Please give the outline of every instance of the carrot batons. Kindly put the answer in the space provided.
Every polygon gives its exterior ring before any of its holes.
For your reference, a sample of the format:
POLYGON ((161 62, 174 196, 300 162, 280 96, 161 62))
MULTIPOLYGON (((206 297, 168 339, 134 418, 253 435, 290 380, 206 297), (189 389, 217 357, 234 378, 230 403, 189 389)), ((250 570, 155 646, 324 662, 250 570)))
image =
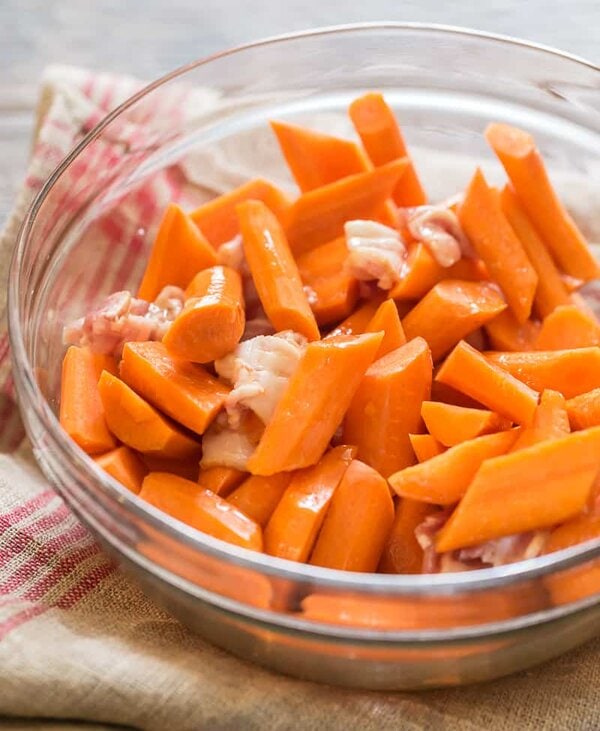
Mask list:
POLYGON ((392 300, 385 300, 379 307, 367 326, 365 332, 384 332, 383 339, 376 355, 376 359, 380 358, 406 343, 406 339, 396 305, 392 300))
POLYGON ((70 346, 66 352, 62 366, 61 394, 59 419, 61 425, 68 435, 88 454, 98 454, 112 449, 117 445, 106 424, 103 405, 98 391, 98 381, 103 370, 115 372, 116 368, 114 359, 108 355, 98 354, 85 347, 70 346))
POLYGON ((399 500, 395 510, 395 515, 392 527, 387 537, 378 568, 379 572, 398 574, 414 574, 421 573, 423 566, 423 550, 415 535, 415 530, 427 517, 435 512, 437 508, 426 503, 405 498, 399 500))
POLYGON ((289 473, 279 473, 268 477, 250 476, 228 496, 227 501, 264 528, 271 517, 273 512, 278 504, 292 477, 289 473))
POLYGON ((414 462, 414 455, 408 434, 419 431, 421 424, 421 403, 430 397, 432 378, 432 363, 430 350, 423 338, 417 338, 379 359, 368 369, 353 398, 344 421, 343 432, 345 442, 356 445, 358 449, 358 458, 370 465, 385 477, 414 462))
POLYGON ((549 439, 559 438, 570 433, 569 421, 564 396, 557 391, 545 390, 542 394, 531 425, 522 429, 517 440, 510 451, 517 451, 549 439))
POLYGON ((213 247, 205 238, 192 219, 176 203, 171 203, 167 208, 156 236, 138 292, 138 297, 152 302, 166 285, 172 285, 185 288, 196 273, 216 263, 216 253, 213 247))
POLYGON ((304 562, 308 560, 333 495, 356 451, 353 447, 339 446, 326 453, 318 464, 300 471, 295 474, 274 511, 265 530, 265 553, 290 560, 304 562))
POLYGON ((342 335, 344 336, 364 334, 369 324, 376 313, 381 303, 380 300, 370 299, 360 305, 344 320, 326 336, 326 339, 342 335))
POLYGON ((422 463, 405 468, 388 478, 388 482, 399 496, 439 505, 451 505, 462 498, 481 464, 486 460, 506 453, 517 439, 518 431, 511 430, 483 436, 461 443, 422 463))
POLYGON ((543 320, 542 326, 535 344, 535 350, 562 350, 596 346, 600 345, 600 324, 593 314, 583 311, 575 305, 559 306, 543 320))
POLYGON ((502 297, 494 287, 486 283, 471 282, 456 280, 446 280, 435 285, 423 299, 405 317, 401 323, 408 340, 421 335, 428 343, 434 360, 438 360, 462 339, 506 309, 506 305, 502 297))
POLYGON ((93 459, 98 465, 98 466, 129 490, 135 494, 139 493, 141 489, 143 480, 148 472, 147 468, 142 461, 132 450, 124 445, 93 459))
POLYGON ((567 410, 571 427, 575 430, 585 429, 589 427, 600 426, 600 387, 593 390, 570 399, 567 403, 567 410))
POLYGON ((538 393, 463 341, 456 346, 437 373, 436 380, 460 391, 485 406, 518 424, 530 424, 538 402, 538 393))
POLYGON ((477 169, 466 192, 465 198, 458 211, 459 221, 477 253, 484 263, 491 277, 500 286, 508 304, 519 322, 523 322, 529 318, 538 281, 538 277, 527 256, 520 241, 502 212, 498 198, 486 182, 481 170, 477 169))
POLYGON ((345 472, 334 494, 310 560, 310 564, 335 569, 363 572, 374 572, 378 564, 388 535, 394 519, 394 507, 387 483, 379 473, 367 465, 354 459, 345 472))
POLYGON ((203 488, 196 483, 171 474, 154 472, 148 475, 144 480, 140 497, 159 509, 178 520, 209 535, 227 542, 252 550, 261 551, 263 546, 261 527, 222 498, 209 490, 203 488))
POLYGON ((587 281, 600 276, 600 267, 589 248, 581 232, 560 201, 550 181, 542 158, 531 135, 519 129, 506 124, 496 123, 489 125, 485 132, 485 137, 504 167, 521 203, 560 267, 569 275, 587 281))
POLYGON ((288 471, 312 465, 318 462, 339 425, 365 372, 373 360, 382 340, 382 333, 355 336, 340 336, 309 343, 296 370, 292 376, 254 453, 248 461, 248 469, 252 474, 269 475, 282 471, 288 471))
POLYGON ((444 452, 445 448, 443 444, 430 434, 409 434, 409 441, 417 458, 418 462, 423 462, 444 452))
POLYGON ((485 331, 491 345, 495 350, 512 351, 525 351, 534 349, 535 342, 540 330, 540 324, 531 320, 527 320, 523 323, 519 323, 512 312, 507 309, 485 324, 485 331))
MULTIPOLYGON (((391 161, 408 156, 407 150, 400 127, 394 115, 381 94, 377 93, 369 93, 357 99, 350 105, 349 112, 352 122, 371 161, 376 166, 380 166, 391 161)), ((397 205, 404 207, 424 205, 427 201, 427 197, 419 180, 414 167, 411 162, 405 174, 394 189, 392 196, 397 205)))
POLYGON ((449 447, 479 436, 505 430, 511 427, 510 420, 496 413, 490 411, 463 407, 430 401, 426 401, 422 405, 421 415, 430 434, 442 444, 449 447))
POLYGON ((310 340, 317 340, 320 336, 317 324, 307 299, 298 270, 282 228, 274 214, 261 201, 248 201, 239 205, 237 209, 243 241, 244 252, 260 299, 267 316, 277 331, 290 329, 303 335, 310 340))
POLYGON ((223 497, 227 496, 244 481, 248 473, 229 467, 217 466, 204 469, 200 469, 197 481, 203 487, 223 497))
POLYGON ((544 553, 549 553, 571 547, 590 540, 596 539, 600 537, 600 516, 592 514, 584 514, 566 522, 553 529, 544 547, 544 553))
POLYGON ((121 378, 133 389, 172 418, 198 434, 203 433, 223 406, 229 389, 207 373, 202 367, 174 357, 169 354, 165 345, 158 342, 129 342, 124 347, 120 370, 121 378))
POLYGON ((542 442, 523 450, 489 460, 482 465, 458 507, 438 535, 436 549, 441 552, 474 545, 499 537, 552 526, 572 518, 583 510, 600 467, 600 426, 560 438, 542 442))

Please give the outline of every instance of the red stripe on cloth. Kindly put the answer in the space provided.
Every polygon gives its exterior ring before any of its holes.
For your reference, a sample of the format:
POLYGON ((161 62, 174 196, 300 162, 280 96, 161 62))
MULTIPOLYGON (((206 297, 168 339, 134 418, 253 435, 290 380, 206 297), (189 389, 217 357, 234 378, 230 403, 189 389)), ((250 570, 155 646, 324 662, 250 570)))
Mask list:
POLYGON ((0 529, 7 528, 28 517, 48 504, 51 500, 58 495, 51 489, 46 489, 34 497, 5 514, 0 514, 0 529))
POLYGON ((7 355, 9 350, 9 340, 8 333, 5 333, 0 339, 0 365, 7 355))

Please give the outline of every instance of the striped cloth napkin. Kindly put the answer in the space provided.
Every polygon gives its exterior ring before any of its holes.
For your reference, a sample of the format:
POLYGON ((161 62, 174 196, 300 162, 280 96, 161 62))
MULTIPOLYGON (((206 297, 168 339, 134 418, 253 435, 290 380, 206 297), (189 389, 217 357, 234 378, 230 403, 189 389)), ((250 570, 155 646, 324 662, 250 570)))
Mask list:
MULTIPOLYGON (((600 707, 597 703, 600 640, 542 667, 482 686, 417 693, 376 693, 330 688, 279 676, 239 660, 203 642, 151 603, 105 554, 37 470, 18 417, 10 371, 3 295, 0 299, 0 625, 0 724, 1 728, 67 728, 79 728, 133 727, 147 729, 348 729, 505 729, 591 729, 600 727, 600 707)), ((45 74, 40 103, 36 142, 28 174, 12 215, 0 239, 0 281, 4 283, 17 229, 29 202, 53 168, 78 139, 110 109, 141 85, 134 79, 54 66, 45 74)), ((211 191, 231 184, 240 171, 212 172, 211 191)), ((199 98, 211 104, 210 92, 199 98)))

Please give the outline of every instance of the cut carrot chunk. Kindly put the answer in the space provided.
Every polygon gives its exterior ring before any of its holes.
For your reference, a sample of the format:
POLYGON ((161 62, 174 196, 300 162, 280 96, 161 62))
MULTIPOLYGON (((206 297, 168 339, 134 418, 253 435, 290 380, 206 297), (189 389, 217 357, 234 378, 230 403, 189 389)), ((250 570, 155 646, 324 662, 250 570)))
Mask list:
POLYGON ((443 552, 474 545, 493 539, 522 532, 550 527, 574 517, 583 510, 600 467, 600 426, 560 438, 543 442, 522 450, 486 461, 480 468, 459 505, 438 535, 436 549, 443 552))
POLYGON ((382 340, 382 332, 357 336, 345 336, 309 343, 299 364, 282 396, 255 452, 248 462, 248 470, 254 474, 267 475, 309 466, 318 462, 339 425, 367 369, 373 360, 382 340))
POLYGON ((283 229, 274 215, 261 201, 246 201, 237 207, 246 258, 260 299, 267 316, 277 331, 289 329, 304 335, 310 340, 317 340, 320 336, 317 324, 308 302, 296 264, 292 256, 283 229))
POLYGON ((569 421, 564 396, 557 391, 545 390, 542 394, 531 425, 522 429, 517 440, 510 451, 517 451, 546 440, 559 438, 570 433, 569 421))
POLYGON ((595 389, 572 398, 567 403, 567 409, 571 427, 575 430, 584 429, 595 426, 600 426, 600 388, 595 389))
POLYGON ((139 453, 138 455, 145 465, 148 472, 164 472, 173 474, 192 481, 197 481, 199 469, 199 464, 196 456, 184 460, 180 459, 170 459, 150 454, 139 453))
POLYGON ((59 419, 61 425, 68 435, 88 454, 96 454, 108 451, 116 447, 116 442, 107 426, 103 407, 98 390, 97 384, 103 370, 116 372, 116 365, 113 358, 107 355, 93 353, 89 348, 72 346, 66 352, 62 366, 61 394, 59 419))
POLYGON ((499 199, 489 187, 481 171, 477 169, 458 212, 460 223, 476 251, 486 265, 492 279, 499 284, 512 311, 519 322, 524 322, 529 318, 538 281, 538 277, 527 256, 520 241, 501 210, 499 199))
POLYGON ((129 448, 125 446, 121 446, 103 455, 93 458, 99 467, 129 490, 135 494, 139 493, 141 489, 143 480, 148 471, 142 460, 129 448))
POLYGON ((600 516, 592 514, 585 514, 574 518, 553 529, 544 547, 544 553, 546 554, 571 547, 600 537, 600 516))
POLYGON ((376 359, 381 357, 401 346, 406 343, 406 339, 396 305, 392 300, 385 300, 379 307, 367 326, 365 332, 383 332, 384 334, 376 359))
POLYGON ((236 545, 256 551, 261 551, 263 546, 261 527, 228 502, 211 491, 203 488, 196 483, 168 473, 150 473, 144 480, 140 497, 155 507, 176 519, 211 536, 236 545))
POLYGON ((416 339, 380 358, 368 369, 353 398, 344 421, 343 436, 345 442, 356 445, 358 449, 358 458, 370 465, 385 477, 414 462, 414 455, 408 434, 419 431, 421 426, 421 403, 430 397, 432 374, 432 362, 429 347, 421 337, 416 339))
POLYGON ((378 568, 379 572, 397 574, 414 574, 421 573, 423 566, 423 550, 415 536, 415 529, 429 516, 436 512, 437 508, 426 503, 405 498, 399 500, 395 510, 394 522, 386 541, 378 568))
POLYGON ((523 323, 519 323, 511 311, 507 309, 485 324, 485 330, 491 345, 495 350, 512 351, 522 351, 533 350, 535 342, 540 330, 540 325, 537 321, 527 320, 523 323))
POLYGON ((197 481, 203 487, 210 490, 221 497, 226 497, 246 479, 248 475, 244 472, 233 468, 220 466, 203 469, 200 469, 197 481))
MULTIPOLYGON (((483 409, 484 405, 469 396, 454 388, 446 384, 439 381, 434 378, 432 385, 432 393, 431 400, 463 407, 468 408, 483 409)), ((436 375, 435 369, 433 374, 436 375)))
POLYGON ((171 203, 166 209, 152 248, 144 275, 138 291, 138 297, 152 302, 166 285, 172 285, 185 288, 196 273, 216 263, 216 253, 212 245, 208 242, 192 219, 176 203, 171 203))
POLYGON ((265 530, 265 553, 290 560, 302 562, 307 561, 321 527, 333 495, 348 466, 352 461, 356 451, 353 447, 339 446, 326 453, 317 465, 297 472, 293 477, 273 513, 265 530))
POLYGON ((426 426, 431 435, 445 446, 452 446, 479 436, 509 429, 512 425, 510 420, 494 412, 472 408, 468 408, 430 401, 426 401, 422 405, 421 413, 426 426))
POLYGON ((190 216, 213 246, 218 247, 234 238, 240 232, 236 208, 238 204, 250 200, 260 200, 270 209, 279 220, 283 220, 290 205, 290 200, 284 193, 267 181, 260 179, 255 179, 204 204, 190 213, 190 216))
POLYGON ((535 350, 562 350, 596 346, 600 345, 600 324, 597 319, 592 313, 588 313, 573 305, 568 305, 557 308, 544 319, 539 335, 535 343, 535 350))
POLYGON ((443 444, 430 434, 409 434, 409 438, 411 445, 419 463, 423 462, 444 452, 445 448, 443 444))
POLYGON ((250 476, 230 494, 227 500, 239 510, 264 528, 267 524, 290 482, 292 475, 288 473, 280 473, 268 477, 250 476))
POLYGON ((452 505, 463 497, 471 481, 484 461, 506 453, 517 439, 518 433, 516 429, 483 436, 461 443, 422 463, 405 468, 388 478, 388 482, 396 493, 400 496, 438 505, 452 505))
POLYGON ((369 324, 376 313, 381 303, 381 299, 378 298, 373 300, 369 300, 361 304, 348 317, 329 333, 326 335, 326 339, 339 336, 347 336, 364 334, 369 324))
POLYGON ((168 352, 164 344, 156 342, 129 342, 125 346, 120 367, 121 378, 133 389, 172 418, 198 434, 203 433, 224 405, 229 389, 207 373, 202 367, 171 356, 168 352))
POLYGON ((461 341, 448 357, 436 375, 436 380, 446 384, 464 393, 490 409, 518 424, 531 424, 538 401, 538 393, 466 343, 461 341))
POLYGON ((489 125, 485 133, 486 139, 500 160, 526 212, 561 268, 569 275, 587 281, 600 276, 600 267, 590 250, 584 237, 560 201, 550 181, 542 158, 532 136, 521 130, 506 124, 495 123, 489 125))

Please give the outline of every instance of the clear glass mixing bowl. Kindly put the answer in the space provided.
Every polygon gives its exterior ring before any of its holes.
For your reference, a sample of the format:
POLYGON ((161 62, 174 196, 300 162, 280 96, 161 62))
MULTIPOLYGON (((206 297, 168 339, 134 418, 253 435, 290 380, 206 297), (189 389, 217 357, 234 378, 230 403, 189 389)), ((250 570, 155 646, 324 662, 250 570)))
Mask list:
MULTIPOLYGON (((142 90, 94 128, 53 174, 29 210, 21 230, 10 275, 9 318, 16 386, 24 420, 38 462, 52 484, 113 554, 129 568, 149 593, 185 623, 224 649, 283 672, 319 681, 369 688, 420 688, 489 679, 537 663, 583 642, 600 630, 600 541, 514 565, 468 573, 422 576, 353 574, 296 564, 250 552, 205 536, 153 509, 105 474, 63 434, 56 417, 64 323, 112 290, 136 284, 161 213, 162 203, 180 186, 184 170, 200 170, 202 181, 215 193, 259 172, 251 166, 267 158, 277 177, 286 178, 266 123, 272 117, 344 127, 347 104, 364 90, 381 89, 398 114, 432 197, 447 195, 464 186, 476 161, 483 160, 492 179, 498 172, 481 134, 489 120, 506 120, 525 127, 536 136, 560 190, 589 234, 600 240, 597 186, 600 157, 600 70, 593 65, 546 48, 458 29, 389 23, 321 30, 256 43, 190 64, 142 90)), ((184 194, 191 201, 198 189, 187 184, 184 194)))

